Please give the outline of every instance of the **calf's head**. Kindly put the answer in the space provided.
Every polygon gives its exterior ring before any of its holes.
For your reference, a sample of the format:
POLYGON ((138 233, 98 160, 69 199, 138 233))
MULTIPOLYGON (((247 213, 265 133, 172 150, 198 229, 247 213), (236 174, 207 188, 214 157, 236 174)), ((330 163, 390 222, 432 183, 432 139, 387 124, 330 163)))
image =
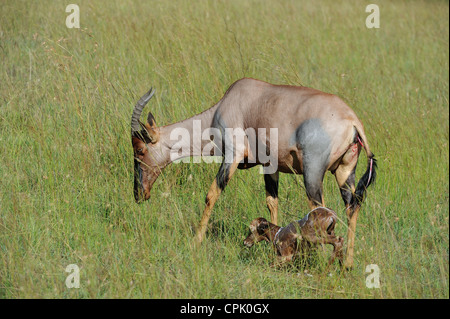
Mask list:
POLYGON ((246 239, 244 241, 244 245, 249 248, 253 246, 254 244, 263 240, 270 241, 267 235, 267 231, 269 228, 269 222, 264 218, 260 217, 255 219, 251 222, 251 223, 249 227, 250 228, 250 232, 246 239))

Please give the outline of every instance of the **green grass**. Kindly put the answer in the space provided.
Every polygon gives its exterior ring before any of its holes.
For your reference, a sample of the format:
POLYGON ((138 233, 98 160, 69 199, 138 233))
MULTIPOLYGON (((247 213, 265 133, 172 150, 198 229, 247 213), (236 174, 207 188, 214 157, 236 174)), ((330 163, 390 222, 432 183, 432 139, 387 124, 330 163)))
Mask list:
MULTIPOLYGON (((379 1, 381 29, 366 29, 365 3, 357 1, 219 1, 79 1, 82 29, 67 29, 64 1, 15 1, 2 1, 0 21, 0 298, 383 298, 449 298, 449 53, 449 6, 447 1, 379 1), (262 243, 250 251, 242 246, 250 219, 267 215, 263 179, 257 169, 237 172, 214 208, 206 241, 196 250, 190 243, 203 209, 205 197, 219 164, 175 164, 168 167, 153 187, 151 200, 137 206, 132 195, 132 151, 130 141, 130 116, 137 99, 153 85, 158 90, 149 107, 160 125, 176 122, 208 108, 220 99, 230 84, 245 75, 274 83, 304 85, 339 95, 353 108, 364 124, 369 143, 379 162, 378 183, 370 189, 358 221, 354 271, 346 273, 333 268, 331 278, 318 265, 310 268, 311 278, 293 269, 270 268, 274 257, 271 247, 262 243), (377 263, 381 272, 381 289, 365 288, 365 266, 377 263), (79 289, 67 289, 64 283, 68 264, 76 264, 81 268, 79 289)), ((280 175, 280 221, 283 226, 309 212, 301 178, 292 175, 280 175)), ((326 174, 325 201, 345 220, 343 205, 333 175, 326 174)), ((367 162, 362 154, 356 175, 361 177, 367 162)), ((346 235, 346 223, 338 224, 336 234, 346 235)))

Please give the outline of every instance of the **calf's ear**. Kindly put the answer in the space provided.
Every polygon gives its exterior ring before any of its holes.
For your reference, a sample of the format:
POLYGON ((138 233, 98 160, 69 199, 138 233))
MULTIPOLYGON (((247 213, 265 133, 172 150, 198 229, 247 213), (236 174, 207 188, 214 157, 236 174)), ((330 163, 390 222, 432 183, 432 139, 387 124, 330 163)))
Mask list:
POLYGON ((264 232, 267 228, 268 230, 269 225, 267 220, 263 219, 263 221, 262 219, 258 225, 257 230, 259 234, 265 233, 264 232))

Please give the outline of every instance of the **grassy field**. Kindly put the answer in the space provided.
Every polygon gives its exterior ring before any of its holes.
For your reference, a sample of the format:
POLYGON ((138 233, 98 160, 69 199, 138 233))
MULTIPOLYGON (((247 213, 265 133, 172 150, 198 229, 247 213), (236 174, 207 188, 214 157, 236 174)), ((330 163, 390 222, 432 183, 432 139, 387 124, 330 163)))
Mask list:
MULTIPOLYGON (((1 3, 0 21, 0 298, 449 298, 449 5, 447 1, 376 1, 380 8, 381 28, 372 30, 365 27, 365 1, 306 1, 79 1, 81 29, 69 29, 65 26, 67 1, 7 1, 1 3), (304 85, 339 95, 353 108, 364 124, 370 145, 379 160, 378 181, 369 191, 358 221, 355 266, 352 272, 341 272, 336 264, 329 277, 319 262, 309 268, 310 277, 294 268, 278 269, 269 266, 275 256, 270 246, 262 243, 250 251, 242 246, 249 221, 258 216, 268 217, 263 180, 258 169, 237 172, 215 206, 206 239, 199 249, 192 246, 193 235, 203 209, 206 194, 220 164, 172 164, 153 186, 151 200, 137 206, 132 194, 132 150, 130 140, 130 116, 137 99, 153 85, 158 91, 146 110, 151 110, 160 125, 170 124, 205 110, 219 100, 232 82, 245 76, 280 84, 304 85), (71 263, 80 266, 80 289, 67 289, 65 267, 71 263), (381 288, 367 289, 365 267, 376 263, 380 270, 381 288)), ((309 210, 301 176, 280 175, 280 225, 284 225, 305 215, 309 210)), ((342 219, 335 232, 346 237, 344 206, 333 176, 327 173, 324 189, 326 205, 336 210, 342 219)), ((366 156, 361 155, 356 177, 361 176, 366 166, 366 156)))

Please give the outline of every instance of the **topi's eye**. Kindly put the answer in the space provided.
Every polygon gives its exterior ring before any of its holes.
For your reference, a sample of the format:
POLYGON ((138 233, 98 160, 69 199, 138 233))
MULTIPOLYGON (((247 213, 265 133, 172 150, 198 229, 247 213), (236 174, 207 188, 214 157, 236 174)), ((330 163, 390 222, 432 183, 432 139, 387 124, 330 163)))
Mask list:
POLYGON ((137 150, 137 153, 140 154, 142 153, 143 149, 144 148, 141 148, 137 150))

